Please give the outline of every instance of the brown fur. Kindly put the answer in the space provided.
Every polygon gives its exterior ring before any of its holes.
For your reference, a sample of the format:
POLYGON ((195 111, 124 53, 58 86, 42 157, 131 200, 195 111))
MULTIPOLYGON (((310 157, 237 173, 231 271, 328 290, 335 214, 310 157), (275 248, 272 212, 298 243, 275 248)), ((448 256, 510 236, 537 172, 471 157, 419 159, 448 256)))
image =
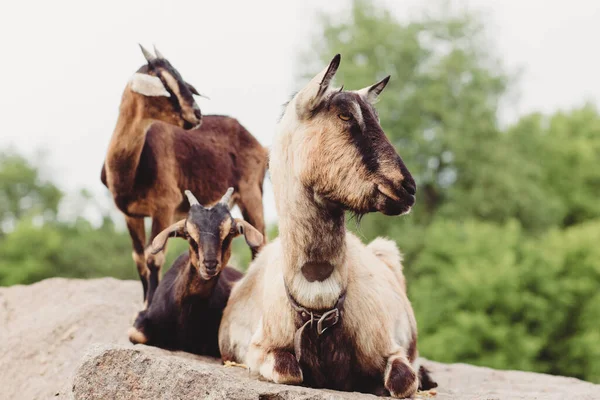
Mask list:
MULTIPOLYGON (((158 283, 164 256, 144 254, 145 235, 143 217, 152 217, 152 229, 149 242, 160 232, 169 226, 176 217, 187 212, 189 207, 182 194, 184 189, 190 189, 202 204, 214 204, 228 187, 235 187, 234 202, 239 206, 245 219, 264 235, 265 229, 262 204, 263 182, 267 166, 267 150, 235 119, 224 116, 205 116, 200 127, 194 130, 183 130, 184 126, 199 122, 199 110, 182 96, 182 87, 172 88, 178 81, 169 72, 161 71, 172 97, 148 97, 133 91, 129 84, 123 94, 118 121, 109 146, 105 163, 102 169, 102 181, 109 189, 119 210, 124 213, 132 240, 136 263, 144 288, 144 299, 150 301, 158 283), (193 112, 197 113, 195 121, 193 112)), ((160 73, 143 67, 139 71, 155 76, 160 73)), ((252 249, 253 257, 260 249, 252 249)))
POLYGON ((301 270, 303 275, 307 281, 311 282, 318 281, 322 281, 326 279, 330 276, 333 271, 334 267, 331 263, 327 262, 307 262, 302 266, 301 270))
MULTIPOLYGON (((131 343, 142 343, 165 348, 178 349, 198 354, 220 356, 217 339, 222 313, 230 294, 233 283, 241 278, 242 273, 226 266, 230 258, 232 239, 242 233, 250 245, 249 235, 258 237, 257 245, 262 244, 262 237, 252 226, 231 216, 227 201, 223 199, 211 208, 206 208, 199 204, 191 192, 186 192, 187 196, 193 201, 186 219, 178 221, 159 234, 152 243, 151 250, 155 252, 163 249, 169 238, 180 237, 188 240, 189 250, 187 254, 182 254, 174 263, 157 289, 153 301, 146 310, 140 312, 129 334, 131 343), (207 261, 210 261, 211 268, 207 269, 207 261), (243 223, 244 229, 237 228, 243 223)), ((230 196, 232 191, 231 187, 224 196, 230 196)))

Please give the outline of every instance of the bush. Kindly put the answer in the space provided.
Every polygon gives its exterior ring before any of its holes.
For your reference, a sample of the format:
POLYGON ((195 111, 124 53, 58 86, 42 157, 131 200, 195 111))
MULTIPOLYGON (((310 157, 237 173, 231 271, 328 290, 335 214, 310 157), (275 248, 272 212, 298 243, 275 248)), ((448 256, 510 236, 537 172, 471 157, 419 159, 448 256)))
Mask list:
POLYGON ((597 328, 597 322, 600 318, 600 270, 597 261, 600 257, 600 219, 562 231, 556 230, 538 238, 527 237, 517 220, 498 225, 472 220, 461 222, 438 220, 431 225, 425 235, 425 245, 413 264, 407 267, 409 294, 418 319, 420 334, 420 349, 423 356, 445 362, 463 362, 499 368, 528 370, 575 376, 587 380, 600 381, 600 332, 597 328))

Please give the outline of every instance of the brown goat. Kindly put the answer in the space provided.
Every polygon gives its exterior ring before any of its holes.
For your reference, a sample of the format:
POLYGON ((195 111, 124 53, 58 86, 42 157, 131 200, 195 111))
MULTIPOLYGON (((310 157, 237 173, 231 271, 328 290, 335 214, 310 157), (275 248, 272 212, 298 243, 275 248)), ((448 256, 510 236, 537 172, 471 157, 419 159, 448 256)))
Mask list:
MULTIPOLYGON (((262 201, 264 176, 266 172, 268 152, 236 119, 224 116, 203 116, 192 95, 198 93, 194 87, 184 81, 176 69, 156 50, 156 56, 142 48, 147 64, 140 68, 130 81, 123 93, 118 120, 110 143, 100 179, 111 191, 116 205, 125 216, 133 246, 133 255, 143 286, 145 304, 149 305, 160 278, 160 271, 164 261, 164 250, 155 255, 145 250, 144 216, 153 218, 149 243, 173 222, 175 217, 188 212, 189 206, 184 199, 183 190, 189 188, 202 204, 213 204, 228 187, 233 187, 236 192, 232 201, 239 206, 244 218, 264 235, 265 231, 262 201)), ((253 256, 259 251, 252 248, 253 256)))
POLYGON ((162 250, 169 238, 176 237, 187 239, 190 245, 189 250, 178 258, 158 286, 152 304, 138 315, 133 327, 129 331, 130 341, 135 344, 140 343, 175 350, 181 350, 197 354, 220 357, 218 342, 218 332, 223 310, 227 303, 233 283, 242 278, 242 273, 227 265, 231 254, 231 245, 234 237, 243 234, 250 248, 261 245, 263 241, 262 235, 244 220, 235 219, 230 215, 229 201, 234 189, 230 188, 220 201, 212 207, 206 208, 200 204, 191 192, 185 191, 191 207, 187 218, 177 222, 159 234, 153 241, 152 248, 154 252, 162 250))

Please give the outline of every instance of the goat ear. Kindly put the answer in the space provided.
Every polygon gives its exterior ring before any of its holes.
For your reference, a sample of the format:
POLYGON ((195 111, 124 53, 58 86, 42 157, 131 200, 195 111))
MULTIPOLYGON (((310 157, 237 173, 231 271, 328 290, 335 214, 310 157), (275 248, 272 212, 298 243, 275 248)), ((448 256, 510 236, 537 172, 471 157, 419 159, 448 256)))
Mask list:
POLYGON ((140 73, 135 73, 130 81, 131 86, 131 90, 137 93, 141 94, 145 96, 157 97, 159 96, 170 97, 170 93, 167 91, 162 82, 158 77, 140 73))
POLYGON ((256 248, 263 244, 263 235, 255 228, 250 224, 244 220, 236 217, 235 221, 237 230, 239 234, 243 234, 248 245, 252 248, 256 248))
POLYGON ((322 100, 324 95, 327 91, 339 67, 341 59, 340 54, 337 54, 331 61, 329 65, 313 78, 302 90, 299 95, 299 104, 311 110, 317 107, 322 100))
POLYGON ((185 224, 186 220, 184 219, 173 224, 169 227, 164 230, 157 235, 152 242, 152 247, 151 249, 153 255, 163 250, 166 244, 169 237, 181 237, 185 236, 184 229, 185 224))
POLYGON ((379 96, 389 82, 390 77, 389 75, 379 82, 371 86, 358 90, 357 93, 370 103, 373 104, 377 101, 379 96))

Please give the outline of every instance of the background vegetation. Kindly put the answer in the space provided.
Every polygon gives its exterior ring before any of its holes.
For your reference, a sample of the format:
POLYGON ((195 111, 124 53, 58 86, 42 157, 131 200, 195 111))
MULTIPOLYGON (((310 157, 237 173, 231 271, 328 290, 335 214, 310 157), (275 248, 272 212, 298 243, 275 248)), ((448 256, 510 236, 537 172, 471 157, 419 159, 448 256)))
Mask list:
MULTIPOLYGON (((350 88, 361 88, 389 74, 393 77, 378 106, 382 125, 418 182, 418 201, 413 213, 400 219, 367 214, 358 227, 353 219, 348 225, 367 241, 381 234, 395 239, 404 253, 410 297, 416 312, 420 331, 420 350, 423 356, 443 362, 463 362, 499 368, 528 370, 568 375, 600 383, 600 167, 600 115, 595 105, 587 104, 573 110, 558 110, 551 115, 527 114, 511 125, 503 126, 499 119, 502 102, 517 84, 495 56, 485 36, 484 26, 477 15, 440 8, 439 13, 406 22, 396 20, 389 12, 366 1, 355 1, 346 16, 322 17, 311 51, 302 58, 307 77, 329 61, 334 53, 342 53, 344 61, 336 81, 350 88)), ((107 212, 98 227, 84 218, 58 218, 64 195, 53 182, 42 180, 39 166, 12 151, 0 153, 0 285, 31 283, 51 276, 84 277, 110 276, 137 279, 128 234, 117 227, 107 212)), ((235 246, 240 265, 247 265, 248 252, 239 241, 235 246)), ((184 249, 186 243, 173 241, 167 262, 184 249)), ((77 197, 85 203, 85 193, 77 197)))

